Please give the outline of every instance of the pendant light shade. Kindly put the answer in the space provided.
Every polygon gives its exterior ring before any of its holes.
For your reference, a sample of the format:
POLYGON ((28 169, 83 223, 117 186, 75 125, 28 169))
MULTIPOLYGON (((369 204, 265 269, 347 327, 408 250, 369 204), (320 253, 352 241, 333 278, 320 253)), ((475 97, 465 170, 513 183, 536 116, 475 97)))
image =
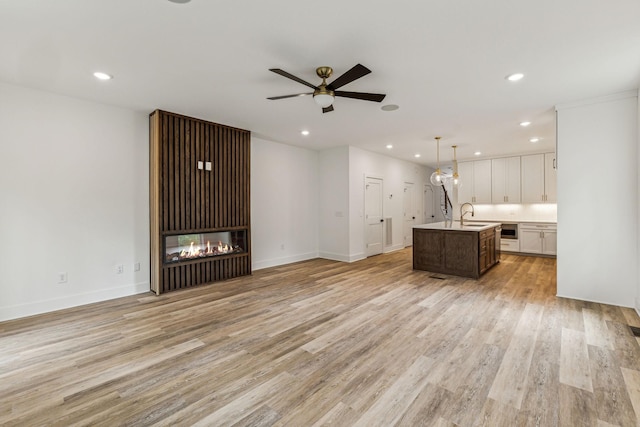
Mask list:
POLYGON ((436 135, 435 140, 436 138, 437 148, 437 167, 436 171, 431 174, 430 180, 431 184, 435 186, 439 186, 443 185, 443 178, 440 167, 439 160, 439 145, 441 137, 436 135))

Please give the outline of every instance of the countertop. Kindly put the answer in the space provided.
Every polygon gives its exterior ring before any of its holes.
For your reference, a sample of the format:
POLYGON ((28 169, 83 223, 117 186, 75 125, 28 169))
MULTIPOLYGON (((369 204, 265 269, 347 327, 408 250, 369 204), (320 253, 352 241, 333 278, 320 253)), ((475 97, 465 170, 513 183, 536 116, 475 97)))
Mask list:
POLYGON ((464 221, 465 225, 461 227, 461 223, 458 221, 447 221, 443 222, 431 223, 412 226, 415 229, 440 230, 469 231, 476 232, 485 230, 496 227, 501 226, 501 223, 497 222, 472 222, 464 221))

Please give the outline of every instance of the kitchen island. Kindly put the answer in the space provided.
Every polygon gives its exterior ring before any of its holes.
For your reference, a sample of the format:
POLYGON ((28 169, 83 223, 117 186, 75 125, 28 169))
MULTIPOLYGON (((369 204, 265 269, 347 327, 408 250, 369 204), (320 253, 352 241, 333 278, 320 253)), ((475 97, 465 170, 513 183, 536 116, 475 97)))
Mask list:
POLYGON ((448 221, 444 222, 418 225, 413 227, 413 269, 473 278, 478 278, 493 266, 499 262, 499 255, 500 223, 473 223, 465 222, 463 226, 459 221, 448 221))

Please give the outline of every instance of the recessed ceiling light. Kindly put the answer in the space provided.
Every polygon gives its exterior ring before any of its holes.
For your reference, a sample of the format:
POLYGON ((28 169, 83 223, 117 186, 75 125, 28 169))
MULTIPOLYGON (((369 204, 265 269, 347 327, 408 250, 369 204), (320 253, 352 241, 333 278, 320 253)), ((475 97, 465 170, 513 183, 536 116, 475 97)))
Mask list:
POLYGON ((419 154, 420 153, 414 155, 415 158, 419 158, 422 156, 419 154))
POLYGON ((512 82, 515 82, 521 80, 524 76, 524 74, 520 73, 516 73, 509 75, 505 78, 508 80, 512 82))
POLYGON ((114 77, 106 73, 100 72, 95 72, 93 73, 94 77, 95 77, 101 80, 109 80, 113 78, 114 77))
POLYGON ((533 143, 535 143, 539 142, 540 138, 536 137, 534 137, 529 140, 529 141, 533 143))
POLYGON ((478 156, 482 154, 480 151, 477 151, 473 154, 477 156, 478 156))
POLYGON ((528 121, 524 121, 520 123, 520 126, 525 127, 529 126, 532 123, 528 121))
POLYGON ((307 130, 302 130, 301 133, 302 135, 306 136, 310 134, 311 133, 307 130))
POLYGON ((393 104, 388 104, 381 107, 381 110, 386 111, 394 111, 400 108, 398 107, 400 106, 393 104))
POLYGON ((389 144, 387 145, 386 146, 387 149, 392 149, 393 147, 393 145, 391 144, 389 144))
POLYGON ((169 0, 170 2, 180 4, 184 4, 189 2, 192 0, 169 0))

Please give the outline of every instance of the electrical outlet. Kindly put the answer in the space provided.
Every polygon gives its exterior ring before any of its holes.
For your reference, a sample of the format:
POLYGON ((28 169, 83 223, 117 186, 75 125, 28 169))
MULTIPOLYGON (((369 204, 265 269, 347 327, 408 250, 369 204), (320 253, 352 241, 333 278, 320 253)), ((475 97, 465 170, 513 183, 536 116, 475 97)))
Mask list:
POLYGON ((123 274, 124 270, 124 265, 120 264, 118 265, 116 265, 115 270, 116 274, 123 274))
POLYGON ((57 275, 57 279, 59 284, 64 283, 66 283, 68 279, 67 278, 67 273, 65 272, 59 272, 57 275))
POLYGON ((283 250, 285 249, 285 245, 283 244, 281 244, 281 248, 280 246, 281 250, 283 250))
POLYGON ((133 270, 137 272, 138 271, 140 271, 141 267, 141 266, 140 262, 135 262, 133 266, 133 270))

